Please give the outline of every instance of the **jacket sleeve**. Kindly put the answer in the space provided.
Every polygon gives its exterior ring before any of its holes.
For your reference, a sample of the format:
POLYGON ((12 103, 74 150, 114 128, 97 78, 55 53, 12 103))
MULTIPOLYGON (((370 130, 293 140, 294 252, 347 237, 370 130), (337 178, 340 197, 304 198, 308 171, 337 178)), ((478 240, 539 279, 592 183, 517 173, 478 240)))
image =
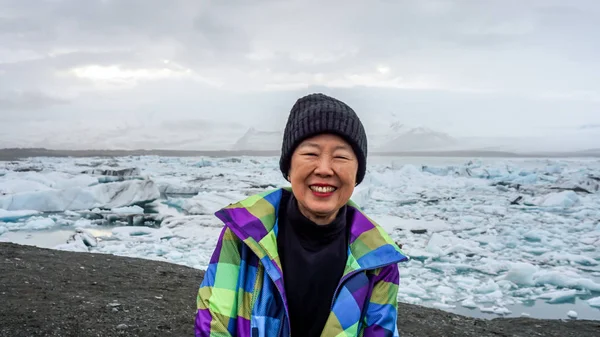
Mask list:
POLYGON ((374 276, 374 283, 371 295, 368 301, 364 318, 362 336, 367 337, 399 337, 397 322, 398 318, 398 304, 397 299, 399 279, 399 273, 397 264, 393 264, 380 269, 378 274, 374 276))
POLYGON ((197 299, 197 312, 195 322, 195 337, 235 336, 237 317, 237 289, 240 266, 240 253, 241 241, 225 226, 219 237, 218 242, 199 288, 197 299))

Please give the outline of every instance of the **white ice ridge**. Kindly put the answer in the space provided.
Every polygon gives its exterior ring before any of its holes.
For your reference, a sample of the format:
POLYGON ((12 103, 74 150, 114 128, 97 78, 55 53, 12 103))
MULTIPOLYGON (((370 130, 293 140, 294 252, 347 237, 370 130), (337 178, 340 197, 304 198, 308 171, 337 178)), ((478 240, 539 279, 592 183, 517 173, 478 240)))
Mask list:
POLYGON ((51 189, 28 192, 24 192, 0 196, 0 208, 10 211, 19 210, 33 210, 43 212, 58 212, 70 210, 84 210, 98 207, 105 208, 112 208, 121 207, 154 200, 160 196, 158 189, 152 180, 132 180, 128 181, 102 184, 86 187, 72 187, 64 189, 51 189))
MULTIPOLYGON (((581 299, 591 307, 600 307, 600 159, 498 159, 472 160, 461 158, 406 158, 370 157, 366 178, 354 191, 352 198, 370 218, 378 222, 411 259, 401 264, 398 300, 452 310, 466 308, 499 315, 519 315, 523 310, 511 314, 511 305, 530 300, 546 302, 551 305, 581 299)), ((218 209, 255 193, 288 185, 279 170, 278 157, 191 158, 130 156, 119 158, 33 158, 16 164, 0 162, 0 239, 14 232, 23 231, 45 235, 46 231, 71 230, 73 236, 57 249, 106 253, 160 260, 205 269, 223 225, 213 214, 218 209)), ((581 318, 585 311, 578 310, 581 318)))

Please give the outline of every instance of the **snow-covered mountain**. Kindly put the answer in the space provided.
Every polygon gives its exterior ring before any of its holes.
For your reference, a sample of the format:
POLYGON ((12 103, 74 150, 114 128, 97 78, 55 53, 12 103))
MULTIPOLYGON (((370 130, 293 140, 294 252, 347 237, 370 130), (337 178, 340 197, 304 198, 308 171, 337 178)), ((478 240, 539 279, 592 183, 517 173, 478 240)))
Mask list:
POLYGON ((231 150, 240 150, 265 151, 272 151, 280 149, 283 135, 282 131, 264 131, 258 130, 252 127, 241 137, 236 141, 231 150))
POLYGON ((437 150, 450 150, 454 149, 459 145, 459 141, 447 134, 424 127, 419 127, 413 128, 397 122, 391 124, 389 129, 385 132, 371 137, 373 151, 382 152, 414 151, 437 150))

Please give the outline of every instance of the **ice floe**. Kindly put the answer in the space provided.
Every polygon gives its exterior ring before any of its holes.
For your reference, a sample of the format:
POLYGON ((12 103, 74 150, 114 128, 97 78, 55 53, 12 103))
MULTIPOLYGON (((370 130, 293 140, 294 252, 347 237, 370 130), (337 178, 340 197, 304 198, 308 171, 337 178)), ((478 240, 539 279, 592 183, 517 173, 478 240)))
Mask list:
POLYGON ((34 210, 42 212, 59 212, 69 210, 84 210, 98 207, 109 208, 121 207, 151 201, 157 199, 160 195, 158 189, 152 180, 129 181, 100 184, 87 187, 74 187, 63 189, 51 189, 11 194, 0 196, 0 208, 8 211, 17 210, 34 210))

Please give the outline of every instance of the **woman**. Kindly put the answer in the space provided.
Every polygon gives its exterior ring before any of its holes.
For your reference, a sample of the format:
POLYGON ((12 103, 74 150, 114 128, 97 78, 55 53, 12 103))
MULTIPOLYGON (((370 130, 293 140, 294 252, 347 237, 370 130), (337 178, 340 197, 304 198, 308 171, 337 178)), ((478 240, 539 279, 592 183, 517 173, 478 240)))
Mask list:
POLYGON ((312 94, 299 99, 292 108, 285 128, 280 163, 281 172, 291 184, 291 188, 284 188, 255 195, 217 211, 216 215, 225 225, 202 282, 197 296, 196 336, 397 336, 397 297, 399 278, 397 264, 407 259, 382 228, 367 217, 350 199, 354 189, 364 178, 366 169, 367 140, 363 125, 353 110, 342 102, 322 94, 312 94))

